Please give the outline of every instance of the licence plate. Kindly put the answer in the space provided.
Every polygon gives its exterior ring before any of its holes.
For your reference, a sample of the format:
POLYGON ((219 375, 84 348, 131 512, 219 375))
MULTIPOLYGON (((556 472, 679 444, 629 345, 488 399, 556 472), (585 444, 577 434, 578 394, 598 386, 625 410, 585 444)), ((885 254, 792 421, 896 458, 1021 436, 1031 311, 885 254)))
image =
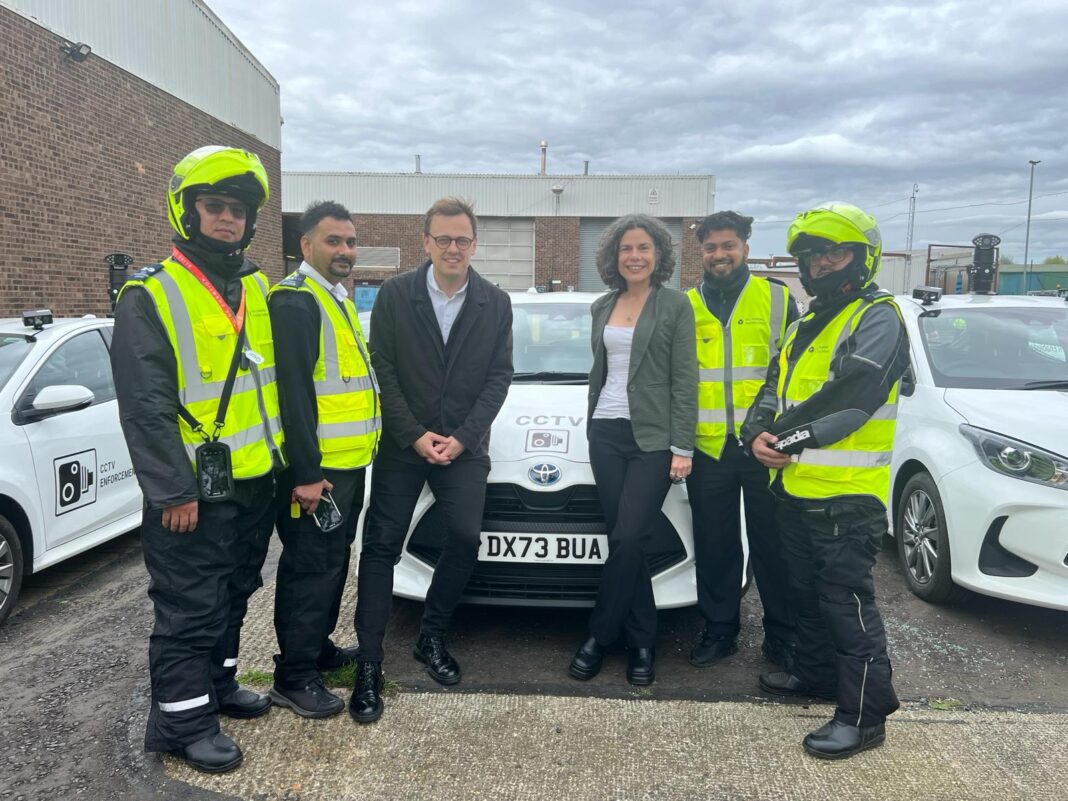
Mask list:
POLYGON ((480 561, 538 563, 603 564, 608 555, 607 536, 594 534, 510 534, 482 532, 478 557, 480 561))

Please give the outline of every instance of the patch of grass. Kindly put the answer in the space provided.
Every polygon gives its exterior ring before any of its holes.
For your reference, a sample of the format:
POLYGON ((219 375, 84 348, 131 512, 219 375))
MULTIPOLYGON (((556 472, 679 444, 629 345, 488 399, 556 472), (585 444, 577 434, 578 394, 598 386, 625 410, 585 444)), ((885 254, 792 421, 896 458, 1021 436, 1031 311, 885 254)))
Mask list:
POLYGON ((933 709, 944 711, 949 711, 962 709, 966 706, 962 701, 951 698, 933 698, 928 701, 928 706, 933 709))
POLYGON ((391 697, 398 695, 402 691, 403 687, 399 682, 389 679, 384 680, 383 694, 384 696, 391 697))
POLYGON ((264 686, 273 685, 274 677, 272 672, 256 670, 252 670, 242 674, 237 677, 238 683, 242 685, 249 685, 264 686))

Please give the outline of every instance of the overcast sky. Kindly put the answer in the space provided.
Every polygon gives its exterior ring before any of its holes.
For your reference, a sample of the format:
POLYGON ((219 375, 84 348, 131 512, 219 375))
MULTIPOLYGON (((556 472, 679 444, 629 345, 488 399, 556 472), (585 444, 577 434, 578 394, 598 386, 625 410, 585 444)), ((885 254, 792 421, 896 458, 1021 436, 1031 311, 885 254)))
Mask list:
POLYGON ((877 215, 888 251, 905 248, 909 195, 918 183, 914 244, 965 243, 981 231, 1002 235, 1002 252, 1023 261, 1030 161, 1037 158, 1030 239, 1031 261, 1068 252, 1068 3, 1058 0, 1015 0, 1009 3, 912 1, 871 4, 825 0, 805 2, 631 2, 506 2, 482 0, 361 0, 349 3, 320 0, 206 0, 215 12, 281 83, 284 170, 411 171, 418 152, 425 172, 535 173, 539 168, 539 139, 549 140, 549 173, 575 174, 590 160, 592 173, 713 173, 717 180, 716 210, 731 208, 756 217, 752 255, 784 254, 786 227, 796 212, 826 200, 851 201, 877 215))

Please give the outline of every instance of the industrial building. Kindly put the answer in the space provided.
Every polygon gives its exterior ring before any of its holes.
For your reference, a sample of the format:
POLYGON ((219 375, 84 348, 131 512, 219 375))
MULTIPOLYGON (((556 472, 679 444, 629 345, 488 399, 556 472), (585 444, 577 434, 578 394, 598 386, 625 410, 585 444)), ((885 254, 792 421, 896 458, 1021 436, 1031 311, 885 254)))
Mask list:
POLYGON ((476 270, 505 289, 522 290, 535 286, 551 291, 604 289, 596 270, 595 257, 601 234, 612 220, 627 213, 646 213, 662 219, 672 233, 679 262, 670 285, 684 288, 696 285, 702 273, 700 251, 690 227, 698 219, 713 211, 716 178, 710 175, 555 175, 547 173, 496 175, 405 173, 284 172, 283 177, 283 205, 286 259, 298 263, 300 258, 297 218, 315 200, 336 200, 353 211, 359 245, 356 295, 362 306, 367 307, 375 285, 396 272, 416 267, 425 261, 421 238, 424 214, 436 199, 447 195, 462 196, 474 203, 479 222, 477 250, 472 262, 476 270))
POLYGON ((109 307, 106 255, 119 251, 132 256, 135 265, 152 264, 167 255, 172 231, 167 219, 164 195, 174 164, 189 151, 208 144, 242 147, 258 154, 267 169, 273 196, 259 216, 257 235, 248 253, 276 280, 283 268, 279 190, 281 118, 278 83, 201 0, 169 0, 166 4, 136 0, 93 0, 92 4, 43 0, 0 0, 0 143, 0 283, 0 317, 14 316, 28 309, 50 307, 58 316, 106 312, 109 307))

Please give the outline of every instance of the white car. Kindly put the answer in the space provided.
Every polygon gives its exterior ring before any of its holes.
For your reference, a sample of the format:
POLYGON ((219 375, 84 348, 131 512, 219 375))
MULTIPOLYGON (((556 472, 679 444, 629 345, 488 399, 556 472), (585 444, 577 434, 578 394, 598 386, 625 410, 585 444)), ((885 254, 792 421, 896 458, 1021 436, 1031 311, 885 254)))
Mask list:
POLYGON ((907 297, 898 298, 911 341, 911 374, 903 380, 892 465, 892 523, 908 586, 917 596, 933 602, 960 600, 965 594, 962 589, 1045 607, 1068 610, 1068 303, 1064 299, 1018 296, 960 295, 927 302, 907 297))
MULTIPOLYGON (((589 462, 586 434, 587 377, 592 361, 590 342, 592 321, 590 307, 596 293, 512 293, 514 379, 507 399, 493 426, 490 443, 491 462, 478 563, 462 598, 470 603, 545 606, 592 606, 608 549, 606 528, 589 462)), ((654 532, 648 556, 657 608, 681 607, 696 604, 691 514, 685 485, 671 486, 654 532)), ((442 527, 431 491, 424 487, 395 573, 394 592, 401 597, 424 600, 441 550, 442 527)))
POLYGON ((0 563, 0 623, 7 617, 16 602, 24 574, 34 573, 141 525, 142 500, 120 425, 109 354, 113 320, 92 318, 59 320, 35 312, 36 318, 28 326, 23 319, 0 319, 0 563))

